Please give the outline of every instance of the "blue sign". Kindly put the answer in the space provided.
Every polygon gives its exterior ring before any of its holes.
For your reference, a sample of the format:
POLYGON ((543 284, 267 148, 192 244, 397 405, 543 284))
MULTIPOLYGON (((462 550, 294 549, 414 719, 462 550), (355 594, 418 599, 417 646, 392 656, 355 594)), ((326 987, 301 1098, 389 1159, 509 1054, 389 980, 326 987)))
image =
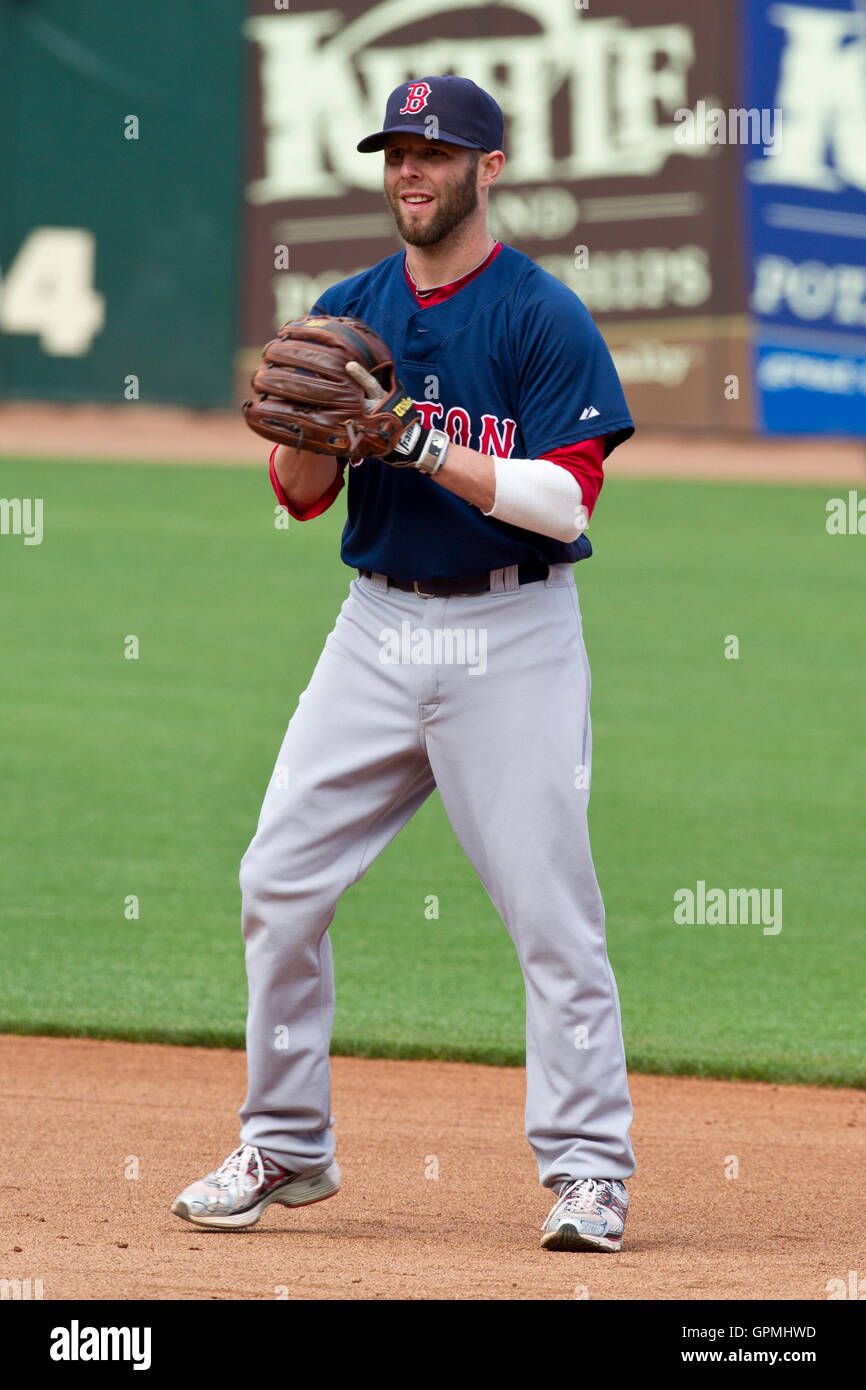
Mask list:
POLYGON ((741 146, 750 313, 754 324, 754 391, 760 428, 773 433, 866 435, 866 3, 856 0, 743 0, 744 44, 743 107, 763 113, 771 141, 741 146))

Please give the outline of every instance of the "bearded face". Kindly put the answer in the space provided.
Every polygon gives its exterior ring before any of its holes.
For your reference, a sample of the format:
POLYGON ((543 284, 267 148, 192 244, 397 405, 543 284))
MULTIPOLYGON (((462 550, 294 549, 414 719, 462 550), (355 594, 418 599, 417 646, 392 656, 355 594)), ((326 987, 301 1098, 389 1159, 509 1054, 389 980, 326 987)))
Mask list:
POLYGON ((480 151, 426 141, 422 136, 394 136, 385 153, 385 195, 400 235, 405 242, 414 246, 431 246, 445 239, 478 208, 477 174, 480 151))

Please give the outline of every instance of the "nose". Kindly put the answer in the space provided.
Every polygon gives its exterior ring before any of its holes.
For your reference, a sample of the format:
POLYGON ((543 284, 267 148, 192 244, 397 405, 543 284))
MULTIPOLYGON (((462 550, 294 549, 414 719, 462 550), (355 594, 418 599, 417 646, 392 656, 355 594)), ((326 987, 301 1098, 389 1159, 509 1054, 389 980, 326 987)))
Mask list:
POLYGON ((406 151, 400 167, 400 176, 405 179, 417 178, 421 175, 420 163, 416 155, 409 151, 406 151))

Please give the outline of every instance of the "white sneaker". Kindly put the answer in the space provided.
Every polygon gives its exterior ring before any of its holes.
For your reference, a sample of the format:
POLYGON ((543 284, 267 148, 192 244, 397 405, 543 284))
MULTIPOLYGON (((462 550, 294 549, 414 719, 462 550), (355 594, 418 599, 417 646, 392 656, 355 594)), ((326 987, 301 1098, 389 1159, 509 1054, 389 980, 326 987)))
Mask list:
POLYGON ((624 1225, 628 1206, 628 1196, 624 1184, 617 1180, 594 1180, 585 1178, 577 1180, 566 1187, 543 1224, 542 1247, 554 1251, 600 1250, 616 1252, 621 1249, 624 1225))
POLYGON ((171 1209, 174 1214, 197 1225, 221 1228, 238 1228, 254 1225, 268 1205, 276 1203, 291 1207, 312 1204, 334 1195, 340 1188, 340 1172, 336 1162, 313 1174, 300 1175, 285 1168, 253 1146, 243 1144, 229 1156, 218 1169, 186 1188, 175 1201, 171 1209))

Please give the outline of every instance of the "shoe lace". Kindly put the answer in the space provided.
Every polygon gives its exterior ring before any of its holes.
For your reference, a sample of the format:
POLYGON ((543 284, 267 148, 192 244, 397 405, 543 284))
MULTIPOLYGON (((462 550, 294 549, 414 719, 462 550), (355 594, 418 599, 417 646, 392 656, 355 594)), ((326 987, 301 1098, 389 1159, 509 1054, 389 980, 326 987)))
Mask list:
POLYGON ((230 1189, 234 1188, 248 1192, 264 1181, 264 1168, 259 1150, 254 1146, 242 1145, 229 1156, 212 1175, 212 1182, 217 1186, 230 1189), (255 1179, 250 1173, 251 1162, 255 1163, 255 1179))
POLYGON ((552 1219, 561 1213, 568 1215, 575 1215, 593 1210, 601 1192, 601 1186, 598 1181, 586 1178, 578 1180, 566 1187, 543 1223, 542 1230, 546 1227, 552 1219))

